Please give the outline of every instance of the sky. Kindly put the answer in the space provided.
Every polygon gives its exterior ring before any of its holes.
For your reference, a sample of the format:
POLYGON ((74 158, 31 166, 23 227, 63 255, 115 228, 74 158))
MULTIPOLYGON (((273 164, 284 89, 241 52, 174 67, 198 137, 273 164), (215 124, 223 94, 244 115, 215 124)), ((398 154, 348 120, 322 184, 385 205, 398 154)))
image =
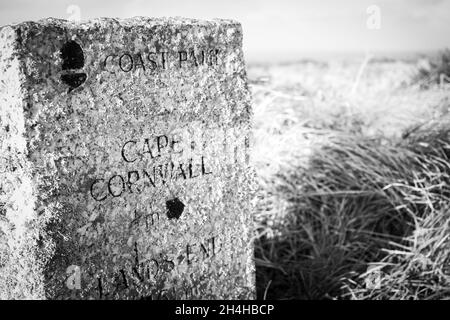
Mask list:
POLYGON ((136 16, 162 17, 167 16, 183 16, 195 18, 228 18, 237 20, 242 23, 244 34, 244 52, 248 60, 286 60, 323 54, 330 54, 390 52, 396 53, 439 50, 450 46, 450 0, 271 0, 223 0, 219 1, 207 0, 182 1, 178 0, 98 0, 0 0, 0 25, 49 17, 86 20, 97 17, 115 17, 124 18, 136 16))

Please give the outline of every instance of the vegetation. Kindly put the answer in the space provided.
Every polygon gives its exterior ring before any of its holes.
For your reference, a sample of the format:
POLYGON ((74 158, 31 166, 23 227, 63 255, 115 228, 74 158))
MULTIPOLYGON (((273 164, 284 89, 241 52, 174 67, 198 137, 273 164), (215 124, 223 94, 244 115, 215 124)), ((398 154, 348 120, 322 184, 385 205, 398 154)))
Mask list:
POLYGON ((417 71, 415 65, 387 62, 370 64, 361 79, 356 96, 348 93, 353 84, 347 74, 356 74, 359 65, 332 65, 328 66, 307 64, 287 67, 250 68, 250 76, 257 76, 262 72, 269 73, 271 79, 279 79, 263 87, 254 85, 255 133, 255 150, 253 156, 258 174, 259 189, 256 220, 258 234, 256 240, 257 289, 259 298, 280 299, 450 299, 450 123, 447 113, 450 93, 437 86, 430 86, 426 92, 412 85, 406 88, 402 85, 417 71), (285 92, 274 99, 274 92, 285 92))
POLYGON ((431 59, 422 59, 419 64, 418 70, 413 80, 414 82, 419 84, 422 88, 426 88, 433 84, 450 83, 450 49, 446 49, 438 54, 438 56, 431 59))

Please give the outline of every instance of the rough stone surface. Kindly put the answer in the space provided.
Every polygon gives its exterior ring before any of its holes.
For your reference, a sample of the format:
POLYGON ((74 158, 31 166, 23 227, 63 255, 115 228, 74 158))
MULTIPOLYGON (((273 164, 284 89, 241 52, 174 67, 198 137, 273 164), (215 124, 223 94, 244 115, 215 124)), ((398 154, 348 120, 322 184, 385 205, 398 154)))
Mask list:
POLYGON ((3 27, 0 31, 0 180, 0 298, 101 299, 171 299, 254 298, 254 278, 251 206, 253 171, 249 165, 250 100, 242 51, 242 30, 237 22, 226 20, 201 21, 181 18, 160 19, 135 18, 126 20, 102 19, 81 23, 50 19, 3 27))

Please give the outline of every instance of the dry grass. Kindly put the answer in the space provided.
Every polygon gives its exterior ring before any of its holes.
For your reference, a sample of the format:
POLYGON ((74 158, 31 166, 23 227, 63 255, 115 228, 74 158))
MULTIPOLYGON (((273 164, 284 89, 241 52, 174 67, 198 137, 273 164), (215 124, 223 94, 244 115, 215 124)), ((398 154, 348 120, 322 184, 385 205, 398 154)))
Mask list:
POLYGON ((418 65, 418 69, 416 75, 412 78, 413 82, 417 84, 423 88, 428 88, 434 84, 450 83, 450 49, 446 49, 439 53, 437 56, 430 59, 422 59, 421 63, 418 65))
POLYGON ((255 147, 253 156, 259 177, 259 198, 256 218, 258 233, 256 244, 258 298, 296 299, 433 299, 450 297, 450 208, 450 121, 448 121, 449 91, 435 86, 424 90, 410 81, 418 69, 413 65, 389 62, 368 64, 356 93, 351 93, 358 64, 305 64, 267 68, 257 67, 250 69, 250 76, 269 74, 270 83, 254 85, 255 119, 255 147))

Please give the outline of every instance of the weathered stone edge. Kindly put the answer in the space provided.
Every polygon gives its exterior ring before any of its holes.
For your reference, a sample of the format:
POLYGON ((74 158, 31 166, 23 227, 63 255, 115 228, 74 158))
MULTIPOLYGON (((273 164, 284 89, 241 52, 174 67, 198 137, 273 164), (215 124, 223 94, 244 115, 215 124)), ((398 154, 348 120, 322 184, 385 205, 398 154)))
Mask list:
POLYGON ((32 176, 32 165, 28 157, 27 142, 25 138, 25 121, 23 112, 27 102, 27 91, 24 85, 24 66, 19 57, 18 51, 17 32, 12 28, 2 28, 0 32, 0 109, 0 131, 2 163, 2 182, 3 186, 9 183, 11 191, 2 190, 1 199, 4 211, 0 220, 1 259, 0 264, 0 299, 42 299, 44 295, 42 283, 42 266, 36 258, 38 254, 38 242, 41 220, 37 216, 35 209, 35 189, 32 176))
POLYGON ((241 23, 235 20, 229 19, 222 19, 218 18, 212 19, 197 19, 181 17, 169 17, 155 18, 139 16, 124 19, 120 18, 97 18, 78 22, 55 18, 47 18, 34 21, 26 21, 0 26, 0 31, 7 26, 16 29, 25 26, 38 26, 47 27, 53 25, 56 27, 81 28, 87 28, 100 25, 112 25, 110 24, 120 25, 125 27, 138 26, 146 26, 150 27, 167 25, 176 26, 176 25, 183 26, 230 26, 241 27, 241 23))

